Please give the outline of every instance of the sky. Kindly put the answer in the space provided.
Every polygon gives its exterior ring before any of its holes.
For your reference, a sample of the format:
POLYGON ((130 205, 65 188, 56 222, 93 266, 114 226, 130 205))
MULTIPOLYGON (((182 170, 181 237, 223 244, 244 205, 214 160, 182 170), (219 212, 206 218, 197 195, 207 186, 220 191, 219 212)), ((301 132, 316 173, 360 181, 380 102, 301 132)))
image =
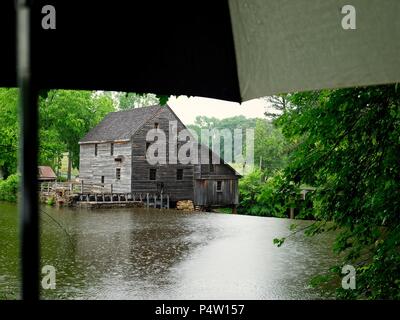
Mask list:
POLYGON ((181 120, 186 124, 193 124, 197 115, 212 117, 221 119, 239 115, 242 115, 248 118, 253 118, 257 117, 262 118, 264 117, 264 113, 269 105, 270 104, 263 99, 254 99, 241 104, 227 101, 201 97, 171 96, 168 101, 168 104, 181 120))

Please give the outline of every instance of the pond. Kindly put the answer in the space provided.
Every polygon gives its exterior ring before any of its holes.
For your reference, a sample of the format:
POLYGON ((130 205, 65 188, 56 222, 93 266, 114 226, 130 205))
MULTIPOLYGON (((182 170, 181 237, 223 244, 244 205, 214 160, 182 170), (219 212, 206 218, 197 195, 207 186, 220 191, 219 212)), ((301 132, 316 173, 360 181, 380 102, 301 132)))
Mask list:
MULTIPOLYGON (((274 238, 287 236, 293 220, 240 215, 209 213, 185 213, 171 210, 121 209, 82 210, 63 208, 41 207, 41 237, 42 265, 53 265, 56 269, 56 290, 42 290, 42 297, 46 299, 324 299, 333 297, 331 292, 323 292, 309 286, 309 279, 316 274, 325 272, 337 259, 331 252, 332 233, 308 238, 300 233, 288 239, 282 247, 276 247, 273 243, 274 238)), ((16 205, 0 203, 0 299, 17 297, 19 290, 18 275, 17 210, 16 205)), ((312 223, 308 221, 294 221, 302 226, 312 223)))

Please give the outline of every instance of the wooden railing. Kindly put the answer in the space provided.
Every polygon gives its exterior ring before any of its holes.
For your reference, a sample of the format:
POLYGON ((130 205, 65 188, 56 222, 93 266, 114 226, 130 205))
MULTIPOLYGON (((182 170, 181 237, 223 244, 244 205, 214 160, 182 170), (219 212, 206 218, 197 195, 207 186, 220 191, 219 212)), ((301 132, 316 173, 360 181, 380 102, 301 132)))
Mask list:
POLYGON ((44 193, 48 193, 56 191, 64 191, 62 190, 68 191, 72 194, 93 193, 113 193, 113 184, 102 184, 90 183, 82 181, 80 182, 44 182, 40 183, 39 188, 40 188, 40 192, 44 193))
POLYGON ((148 208, 170 208, 170 200, 169 195, 161 193, 93 193, 81 193, 77 201, 80 202, 88 202, 100 204, 103 203, 111 203, 118 204, 116 203, 137 202, 141 202, 148 208))
POLYGON ((140 201, 148 208, 170 208, 170 200, 169 195, 162 192, 152 193, 127 193, 115 192, 112 184, 95 184, 82 181, 80 182, 42 182, 39 187, 42 194, 57 192, 68 192, 72 195, 78 195, 77 201, 80 202, 109 203, 119 203, 140 201))

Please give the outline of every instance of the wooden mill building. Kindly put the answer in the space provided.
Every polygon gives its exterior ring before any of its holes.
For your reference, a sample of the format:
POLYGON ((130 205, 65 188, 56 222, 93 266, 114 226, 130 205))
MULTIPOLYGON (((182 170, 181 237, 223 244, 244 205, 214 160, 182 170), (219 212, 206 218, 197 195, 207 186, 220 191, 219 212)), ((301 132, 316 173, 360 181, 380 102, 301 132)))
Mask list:
MULTIPOLYGON (((180 200, 192 200, 195 206, 206 208, 231 206, 235 208, 238 203, 238 180, 240 176, 232 167, 219 158, 217 163, 210 162, 199 164, 183 164, 178 161, 176 164, 160 164, 150 165, 146 158, 146 153, 150 143, 146 141, 146 135, 150 129, 161 129, 165 132, 167 144, 166 149, 167 154, 169 149, 169 128, 171 121, 176 121, 177 132, 186 128, 169 106, 162 106, 158 105, 110 113, 80 141, 80 180, 91 183, 112 184, 114 192, 127 193, 161 193, 168 194, 172 205, 180 200)), ((207 153, 211 159, 212 153, 207 146, 199 145, 199 153, 207 153)), ((184 142, 178 142, 178 149, 184 142)))

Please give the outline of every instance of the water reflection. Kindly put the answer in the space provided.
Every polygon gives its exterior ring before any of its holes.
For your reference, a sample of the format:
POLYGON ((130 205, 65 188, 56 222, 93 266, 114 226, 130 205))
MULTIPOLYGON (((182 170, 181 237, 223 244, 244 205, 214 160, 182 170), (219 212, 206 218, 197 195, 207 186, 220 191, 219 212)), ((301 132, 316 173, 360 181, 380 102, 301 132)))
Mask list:
MULTIPOLYGON (((132 209, 85 211, 87 210, 55 209, 46 207, 42 213, 42 264, 54 265, 57 270, 57 289, 42 291, 43 298, 70 299, 309 299, 330 297, 308 286, 310 277, 316 273, 325 271, 335 259, 330 252, 329 245, 333 235, 327 235, 309 238, 297 233, 280 248, 273 245, 272 239, 289 234, 288 227, 293 222, 283 219, 204 213, 186 213, 170 211, 132 209)), ((0 215, 1 239, 9 241, 6 251, 2 248, 0 259, 0 289, 16 284, 16 257, 14 253, 16 246, 15 225, 0 215)), ((0 212, 6 209, 0 204, 0 212)), ((300 225, 309 223, 301 220, 300 225)))

